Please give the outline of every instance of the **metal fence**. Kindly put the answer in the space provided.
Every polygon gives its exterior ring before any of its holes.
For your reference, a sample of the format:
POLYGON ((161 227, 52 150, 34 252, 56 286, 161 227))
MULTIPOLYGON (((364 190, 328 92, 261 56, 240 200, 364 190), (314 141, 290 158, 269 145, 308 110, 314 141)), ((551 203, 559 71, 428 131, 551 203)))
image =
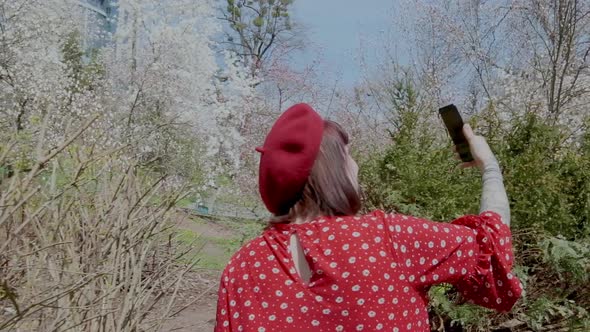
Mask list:
POLYGON ((195 203, 189 206, 189 209, 198 214, 206 216, 212 216, 244 219, 257 220, 267 220, 272 216, 269 212, 259 206, 249 207, 224 203, 205 204, 203 203, 195 203))

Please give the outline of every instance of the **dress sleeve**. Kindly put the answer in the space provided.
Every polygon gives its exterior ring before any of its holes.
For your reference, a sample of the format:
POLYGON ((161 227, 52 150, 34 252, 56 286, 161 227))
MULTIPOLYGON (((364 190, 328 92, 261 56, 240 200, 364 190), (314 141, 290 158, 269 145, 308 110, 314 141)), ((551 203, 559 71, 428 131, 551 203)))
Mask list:
POLYGON ((230 324, 231 322, 229 310, 230 306, 227 285, 227 277, 225 273, 224 273, 221 278, 220 284, 218 292, 218 297, 216 317, 216 323, 215 327, 214 332, 220 332, 231 331, 230 324))
POLYGON ((521 295, 522 291, 522 285, 512 272, 514 257, 512 248, 511 233, 510 229, 506 224, 502 223, 500 215, 488 211, 476 216, 466 216, 453 221, 452 224, 468 227, 476 231, 477 235, 476 241, 480 252, 473 273, 469 274, 467 278, 460 279, 455 285, 462 294, 476 304, 501 311, 509 311, 521 295))
POLYGON ((388 234, 392 242, 393 256, 399 270, 402 274, 400 278, 408 281, 418 288, 427 288, 435 284, 448 283, 455 285, 464 297, 481 306, 501 311, 509 311, 521 294, 521 286, 519 281, 511 272, 513 258, 510 229, 502 223, 499 215, 492 212, 484 212, 479 215, 470 215, 462 217, 450 223, 438 223, 407 216, 395 214, 386 216, 388 234))

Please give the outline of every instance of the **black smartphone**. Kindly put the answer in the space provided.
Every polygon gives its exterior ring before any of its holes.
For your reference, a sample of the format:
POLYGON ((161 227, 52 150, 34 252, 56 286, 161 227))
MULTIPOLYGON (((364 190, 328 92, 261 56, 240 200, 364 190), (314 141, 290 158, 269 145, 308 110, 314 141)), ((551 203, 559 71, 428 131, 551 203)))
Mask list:
POLYGON ((452 104, 439 108, 439 113, 441 116, 451 138, 456 147, 458 153, 460 157, 463 162, 469 162, 474 160, 469 148, 469 145, 463 133, 463 127, 464 123, 460 114, 456 106, 452 104))

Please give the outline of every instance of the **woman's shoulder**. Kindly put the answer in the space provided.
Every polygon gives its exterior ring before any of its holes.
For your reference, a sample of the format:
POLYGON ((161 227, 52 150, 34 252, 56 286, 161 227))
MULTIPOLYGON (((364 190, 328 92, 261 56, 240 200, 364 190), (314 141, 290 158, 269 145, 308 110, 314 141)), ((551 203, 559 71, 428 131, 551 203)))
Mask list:
POLYGON ((378 209, 362 214, 347 216, 327 216, 315 218, 315 219, 305 223, 299 224, 271 224, 268 229, 272 233, 279 234, 287 234, 296 229, 307 229, 322 228, 331 224, 344 224, 353 225, 358 224, 366 227, 373 224, 382 224, 385 222, 397 222, 401 223, 408 222, 412 222, 427 221, 423 219, 412 216, 393 212, 388 213, 382 210, 378 209))
POLYGON ((432 228, 436 232, 440 229, 445 232, 449 232, 452 227, 457 228, 457 226, 446 222, 434 222, 428 219, 420 217, 398 213, 397 212, 387 213, 381 210, 376 210, 362 217, 365 220, 382 220, 381 224, 385 226, 388 231, 395 233, 406 232, 410 234, 414 233, 414 231, 423 231, 432 228))
POLYGON ((264 237, 264 232, 256 237, 244 243, 230 258, 222 274, 224 276, 229 276, 235 271, 242 270, 250 264, 254 264, 254 260, 261 257, 261 255, 265 253, 267 243, 264 237))
POLYGON ((420 218, 413 216, 399 213, 395 212, 386 212, 382 210, 378 209, 370 212, 360 217, 364 220, 377 220, 379 219, 391 222, 408 222, 425 221, 425 219, 420 218))
POLYGON ((385 211, 377 209, 363 214, 354 215, 350 216, 343 216, 323 217, 315 219, 310 223, 322 223, 326 221, 345 222, 359 222, 372 221, 376 221, 384 219, 389 218, 395 215, 391 213, 386 213, 385 211))

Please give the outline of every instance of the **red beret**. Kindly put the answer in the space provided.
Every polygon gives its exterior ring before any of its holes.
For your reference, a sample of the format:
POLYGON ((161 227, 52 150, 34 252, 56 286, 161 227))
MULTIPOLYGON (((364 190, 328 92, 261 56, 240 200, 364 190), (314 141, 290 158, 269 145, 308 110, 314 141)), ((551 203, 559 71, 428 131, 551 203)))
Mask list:
POLYGON ((324 121, 308 104, 296 104, 283 113, 275 123, 267 136, 263 146, 255 149, 261 153, 259 173, 259 190, 263 201, 270 212, 276 215, 284 215, 299 200, 318 154, 323 135, 324 121))

